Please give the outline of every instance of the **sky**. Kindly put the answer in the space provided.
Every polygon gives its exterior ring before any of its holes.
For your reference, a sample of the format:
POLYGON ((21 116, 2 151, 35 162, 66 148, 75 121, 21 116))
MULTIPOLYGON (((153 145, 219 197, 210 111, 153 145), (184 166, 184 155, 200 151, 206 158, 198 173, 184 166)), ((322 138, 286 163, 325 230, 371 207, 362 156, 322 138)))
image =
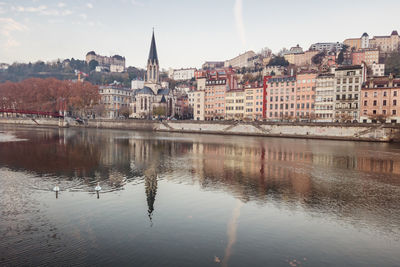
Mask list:
POLYGON ((289 48, 298 44, 306 50, 314 42, 341 42, 345 39, 359 37, 366 31, 370 36, 379 35, 390 35, 392 30, 400 30, 400 21, 397 14, 400 9, 400 0, 382 0, 378 2, 370 0, 337 0, 332 2, 316 0, 288 0, 284 1, 254 0, 75 0, 0 0, 0 62, 10 63, 21 62, 50 61, 67 58, 84 59, 87 52, 94 50, 98 54, 110 56, 116 54, 126 56, 127 66, 145 67, 149 51, 153 26, 154 28, 160 65, 162 69, 175 68, 199 67, 206 61, 223 61, 234 57, 249 50, 257 52, 266 47, 277 53, 282 47, 289 48))

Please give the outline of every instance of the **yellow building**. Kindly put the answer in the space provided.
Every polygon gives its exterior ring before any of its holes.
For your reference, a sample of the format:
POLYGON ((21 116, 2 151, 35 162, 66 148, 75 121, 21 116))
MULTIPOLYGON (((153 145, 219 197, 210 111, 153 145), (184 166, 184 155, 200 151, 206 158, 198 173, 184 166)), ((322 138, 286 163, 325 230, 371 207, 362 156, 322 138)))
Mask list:
POLYGON ((247 88, 243 91, 245 91, 245 108, 244 115, 245 119, 252 120, 262 120, 263 112, 263 89, 262 87, 260 88, 247 88))
POLYGON ((351 50, 353 49, 357 50, 361 49, 361 38, 350 38, 345 40, 344 39, 344 44, 348 46, 350 51, 351 50))
POLYGON ((225 100, 225 119, 229 120, 233 120, 234 119, 239 120, 243 119, 244 115, 245 107, 245 91, 241 89, 236 89, 238 90, 231 90, 227 92, 226 91, 225 100))

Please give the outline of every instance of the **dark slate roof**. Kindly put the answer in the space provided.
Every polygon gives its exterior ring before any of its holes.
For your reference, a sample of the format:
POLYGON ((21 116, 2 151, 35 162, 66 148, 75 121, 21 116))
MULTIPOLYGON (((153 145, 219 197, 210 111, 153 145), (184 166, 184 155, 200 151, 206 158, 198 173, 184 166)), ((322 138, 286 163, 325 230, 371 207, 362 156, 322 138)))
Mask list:
POLYGON ((398 35, 398 33, 395 29, 391 34, 391 36, 396 35, 398 35))
POLYGON ((154 31, 153 32, 151 44, 150 50, 149 54, 148 63, 154 63, 154 61, 157 65, 158 63, 158 57, 157 53, 156 44, 155 40, 154 31))
POLYGON ((362 66, 360 65, 353 65, 351 66, 345 66, 336 68, 336 70, 340 71, 341 70, 351 70, 358 69, 362 69, 362 66))
POLYGON ((143 94, 155 95, 154 94, 154 93, 151 88, 147 87, 143 87, 145 88, 135 90, 134 93, 134 95, 143 94))
POLYGON ((166 103, 166 100, 164 94, 161 99, 160 103, 166 103))
POLYGON ((157 91, 157 95, 168 95, 170 93, 170 89, 160 89, 157 91))
POLYGON ((364 37, 369 37, 369 36, 366 32, 361 36, 364 37))
POLYGON ((86 54, 87 55, 95 55, 97 54, 93 51, 91 51, 86 54))

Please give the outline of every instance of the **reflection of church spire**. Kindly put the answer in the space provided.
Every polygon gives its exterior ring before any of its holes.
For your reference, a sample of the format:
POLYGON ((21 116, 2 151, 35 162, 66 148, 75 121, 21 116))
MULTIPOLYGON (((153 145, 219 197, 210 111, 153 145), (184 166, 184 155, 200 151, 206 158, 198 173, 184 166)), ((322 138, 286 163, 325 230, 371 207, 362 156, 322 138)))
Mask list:
POLYGON ((154 210, 154 204, 156 196, 157 190, 157 176, 153 174, 154 175, 146 175, 145 178, 145 189, 147 202, 148 208, 148 214, 151 224, 152 222, 152 214, 154 210))

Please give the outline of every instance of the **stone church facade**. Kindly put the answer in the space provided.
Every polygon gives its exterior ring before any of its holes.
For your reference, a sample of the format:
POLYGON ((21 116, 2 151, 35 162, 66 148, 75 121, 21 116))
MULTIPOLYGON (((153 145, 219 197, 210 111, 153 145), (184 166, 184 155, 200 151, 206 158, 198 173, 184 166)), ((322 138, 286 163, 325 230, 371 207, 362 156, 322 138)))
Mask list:
POLYGON ((169 117, 174 116, 175 105, 175 101, 172 90, 168 88, 162 88, 160 81, 159 63, 156 46, 155 37, 153 32, 147 66, 146 80, 143 88, 134 90, 133 93, 133 99, 130 105, 130 112, 131 110, 130 118, 149 119, 163 117, 169 117))

